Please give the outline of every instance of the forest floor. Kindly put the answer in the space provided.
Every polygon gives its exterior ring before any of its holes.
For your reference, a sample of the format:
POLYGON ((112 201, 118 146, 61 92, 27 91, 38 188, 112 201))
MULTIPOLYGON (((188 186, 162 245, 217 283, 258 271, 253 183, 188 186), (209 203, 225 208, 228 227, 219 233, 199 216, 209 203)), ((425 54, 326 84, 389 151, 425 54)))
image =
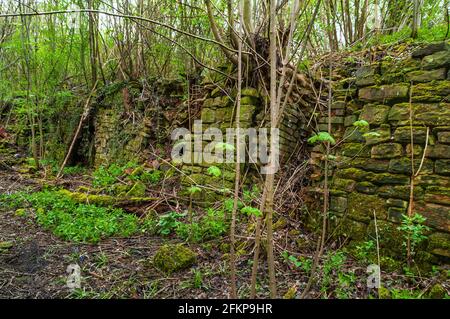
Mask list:
MULTIPOLYGON (((9 249, 0 253, 0 298, 227 298, 229 290, 229 272, 227 264, 228 257, 217 248, 220 243, 229 239, 225 237, 202 244, 189 244, 190 249, 197 253, 197 261, 194 268, 179 271, 170 275, 165 274, 152 265, 152 259, 156 252, 163 244, 182 241, 178 239, 143 234, 130 236, 126 238, 111 237, 94 244, 86 244, 64 241, 38 225, 34 218, 17 216, 14 210, 3 209, 0 213, 0 242, 13 243, 9 249), (70 290, 67 286, 67 267, 72 264, 77 264, 81 267, 82 289, 70 290)), ((367 265, 346 256, 341 260, 330 258, 323 261, 319 267, 318 277, 312 284, 309 298, 378 298, 378 291, 366 287, 367 265)), ((304 289, 308 281, 309 276, 302 265, 289 263, 282 256, 282 252, 293 252, 294 248, 288 239, 288 232, 283 230, 275 233, 276 245, 276 274, 280 296, 293 297, 304 289)), ((396 272, 388 273, 382 272, 383 282, 390 287, 392 298, 418 298, 428 296, 430 289, 437 283, 448 293, 450 283, 437 273, 431 276, 409 276, 396 272)), ((42 180, 14 172, 0 171, 0 193, 11 193, 25 189, 32 192, 41 189, 42 180)), ((251 248, 247 254, 241 255, 237 262, 238 274, 239 297, 243 298, 248 297, 250 284, 252 253, 251 248)), ((258 298, 268 297, 267 278, 259 278, 258 298)), ((314 254, 315 241, 310 236, 311 243, 301 256, 312 261, 314 254)), ((260 267, 260 274, 267 274, 264 261, 260 267)), ((331 252, 338 250, 337 246, 330 246, 326 249, 331 252)), ((69 184, 73 181, 64 181, 69 184)))

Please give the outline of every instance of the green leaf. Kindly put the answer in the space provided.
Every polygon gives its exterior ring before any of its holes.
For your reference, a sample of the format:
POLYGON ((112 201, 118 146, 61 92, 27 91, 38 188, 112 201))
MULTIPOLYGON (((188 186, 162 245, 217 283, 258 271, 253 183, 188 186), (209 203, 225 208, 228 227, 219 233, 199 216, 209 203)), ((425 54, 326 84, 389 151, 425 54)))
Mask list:
POLYGON ((207 170, 208 174, 214 176, 214 177, 218 177, 221 176, 222 172, 221 171, 218 167, 214 166, 210 166, 207 170))
POLYGON ((309 144, 313 144, 317 142, 331 142, 329 143, 334 144, 336 143, 334 138, 327 132, 320 132, 316 134, 315 134, 308 139, 309 144))
POLYGON ((353 126, 360 128, 367 127, 369 126, 369 123, 367 121, 363 120, 357 120, 359 121, 355 121, 353 124, 353 126))
POLYGON ((198 192, 201 192, 201 188, 196 186, 192 186, 187 189, 190 194, 194 194, 198 192))
POLYGON ((246 206, 241 209, 241 212, 248 215, 252 215, 257 216, 257 217, 262 216, 262 212, 257 208, 255 208, 250 206, 246 206))

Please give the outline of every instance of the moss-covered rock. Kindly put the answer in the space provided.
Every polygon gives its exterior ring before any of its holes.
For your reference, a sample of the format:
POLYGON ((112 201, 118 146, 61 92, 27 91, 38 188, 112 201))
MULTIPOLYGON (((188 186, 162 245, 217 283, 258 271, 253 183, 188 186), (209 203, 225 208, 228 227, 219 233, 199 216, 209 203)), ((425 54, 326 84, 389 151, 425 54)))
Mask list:
POLYGON ((444 175, 450 175, 450 159, 444 159, 440 160, 436 160, 435 165, 435 171, 437 174, 444 175))
POLYGON ((443 132, 438 132, 437 135, 439 144, 440 143, 446 144, 450 144, 450 132, 445 132, 445 131, 443 132))
MULTIPOLYGON (((406 200, 409 200, 410 192, 410 186, 408 185, 383 185, 378 188, 377 193, 379 196, 387 198, 394 198, 406 200)), ((422 187, 418 186, 414 186, 414 198, 417 199, 423 199, 424 195, 424 191, 422 187)))
POLYGON ((402 221, 402 215, 406 213, 406 208, 396 207, 389 207, 388 210, 388 220, 399 223, 402 221))
POLYGON ((375 195, 370 195, 353 192, 348 195, 348 214, 352 219, 363 222, 370 222, 373 218, 373 211, 375 211, 379 219, 385 219, 387 214, 386 213, 385 201, 381 198, 375 195))
POLYGON ((446 290, 441 284, 437 283, 431 288, 431 289, 429 292, 428 297, 432 299, 442 299, 446 296, 447 292, 446 290))
POLYGON ((354 142, 364 143, 365 139, 363 136, 364 132, 360 129, 354 127, 354 126, 350 126, 346 128, 344 133, 343 138, 347 142, 355 143, 354 142))
POLYGON ((357 168, 364 169, 368 171, 377 172, 385 172, 387 171, 389 166, 389 161, 387 160, 371 159, 355 159, 350 162, 350 166, 353 166, 357 168))
POLYGON ((120 206, 124 204, 128 204, 132 203, 137 205, 153 201, 157 199, 152 197, 140 197, 128 196, 122 197, 106 195, 94 194, 90 194, 79 192, 72 192, 68 190, 63 189, 58 191, 63 194, 72 200, 78 203, 98 205, 101 206, 120 206))
POLYGON ((363 108, 359 118, 368 122, 369 124, 374 125, 379 125, 385 123, 387 119, 389 113, 390 107, 386 105, 366 104, 363 108))
MULTIPOLYGON (((389 166, 389 172, 393 173, 406 174, 411 175, 411 159, 408 157, 403 157, 401 158, 391 159, 389 166)), ((418 172, 417 171, 422 163, 421 173, 429 174, 433 174, 433 163, 431 160, 425 159, 423 162, 423 164, 421 159, 414 159, 414 172, 418 172)))
POLYGON ((330 208, 331 210, 336 212, 341 213, 345 212, 347 208, 347 198, 343 197, 332 196, 330 200, 330 208))
POLYGON ((398 224, 386 220, 382 220, 381 216, 377 214, 377 218, 376 229, 374 219, 372 213, 372 220, 369 224, 367 231, 368 238, 375 240, 377 236, 375 232, 378 232, 378 238, 379 242, 380 250, 384 255, 399 259, 400 259, 404 252, 403 242, 404 240, 402 232, 398 228, 398 224))
POLYGON ((425 201, 427 202, 446 205, 450 206, 450 187, 431 186, 427 188, 425 196, 425 201))
POLYGON ((344 126, 347 127, 352 126, 355 121, 357 121, 357 116, 353 114, 351 115, 345 116, 344 121, 344 126))
POLYGON ((392 299, 392 295, 389 289, 386 288, 382 286, 378 288, 378 295, 379 299, 392 299))
POLYGON ((251 96, 257 98, 261 97, 257 89, 249 87, 247 87, 242 89, 241 94, 243 96, 251 96))
POLYGON ((377 159, 393 158, 402 156, 403 152, 403 148, 401 144, 395 143, 385 143, 377 145, 376 145, 372 147, 371 152, 371 157, 377 159))
MULTIPOLYGON (((445 125, 450 122, 450 105, 447 103, 412 103, 413 117, 413 125, 421 125, 436 126, 445 125)), ((400 125, 410 125, 409 116, 409 111, 410 107, 409 103, 400 103, 394 105, 390 110, 388 117, 388 121, 393 124, 400 125)))
POLYGON ((376 192, 377 188, 377 186, 376 186, 370 182, 366 181, 362 181, 357 183, 355 188, 357 192, 368 194, 373 194, 376 192))
POLYGON ((341 153, 343 156, 352 157, 358 156, 359 157, 370 157, 370 149, 366 145, 359 143, 345 143, 341 148, 341 153))
POLYGON ((446 177, 442 176, 426 174, 419 174, 415 179, 415 184, 418 185, 426 187, 433 186, 449 187, 450 185, 450 179, 446 177))
POLYGON ((426 83, 421 83, 412 86, 412 94, 411 94, 413 102, 439 102, 443 100, 443 97, 450 95, 450 80, 444 80, 442 81, 434 81, 426 83))
POLYGON ((351 167, 353 168, 349 168, 341 169, 336 172, 336 176, 342 178, 346 179, 350 179, 358 181, 362 181, 367 180, 374 174, 371 172, 367 172, 361 169, 351 167))
POLYGON ((412 57, 415 58, 421 58, 425 56, 433 54, 440 51, 450 50, 449 45, 447 42, 443 41, 438 41, 440 42, 427 43, 414 50, 412 53, 412 57))
POLYGON ((216 119, 216 114, 214 109, 207 108, 203 108, 201 114, 201 118, 202 122, 207 124, 210 123, 214 123, 216 119))
POLYGON ((444 80, 446 77, 446 69, 444 68, 439 68, 441 69, 432 70, 428 71, 424 70, 411 71, 406 75, 408 80, 413 82, 416 83, 420 83, 427 82, 435 80, 444 80))
POLYGON ((347 217, 343 217, 345 218, 341 219, 337 226, 335 230, 335 234, 338 236, 343 236, 351 239, 356 241, 360 241, 365 239, 366 237, 367 228, 367 224, 353 220, 347 217))
POLYGON ((195 264, 197 255, 193 251, 181 244, 167 244, 160 247, 156 253, 153 259, 153 263, 155 267, 166 273, 172 273, 189 267, 195 264))
POLYGON ((350 179, 346 179, 335 177, 332 182, 333 188, 347 192, 350 192, 354 190, 356 183, 356 181, 350 179))
POLYGON ((447 233, 438 232, 431 234, 428 238, 428 249, 431 253, 442 256, 450 258, 450 234, 447 233))
POLYGON ((13 246, 13 243, 10 241, 0 241, 0 253, 5 253, 9 251, 13 246))
POLYGON ((390 125, 386 124, 382 124, 379 128, 373 129, 368 132, 368 133, 370 133, 365 136, 366 144, 369 145, 374 145, 379 143, 388 142, 391 138, 391 132, 390 125))
POLYGON ((372 102, 377 101, 375 102, 396 101, 403 100, 407 99, 409 90, 409 85, 405 83, 400 83, 396 84, 378 86, 375 86, 360 88, 358 96, 360 100, 372 102))
POLYGON ((416 201, 414 207, 414 211, 420 214, 426 218, 425 224, 440 231, 445 232, 450 232, 450 210, 448 206, 441 205, 432 203, 429 203, 421 201, 416 201))
POLYGON ((431 158, 446 159, 450 159, 450 145, 441 144, 437 144, 435 145, 430 145, 427 150, 427 156, 431 158))
POLYGON ((140 181, 137 181, 132 187, 126 194, 127 196, 136 197, 142 197, 145 195, 146 187, 144 183, 140 181))
MULTIPOLYGON (((394 140, 395 142, 404 143, 409 143, 411 140, 411 128, 408 126, 403 126, 397 128, 394 133, 394 140)), ((426 133, 427 131, 425 127, 412 126, 413 139, 414 143, 424 144, 426 139, 426 133)))
POLYGON ((386 200, 387 205, 389 206, 401 208, 406 209, 408 206, 408 202, 400 199, 390 198, 386 200))
POLYGON ((426 70, 437 69, 437 68, 448 67, 450 66, 450 56, 449 51, 445 50, 446 51, 440 51, 435 53, 431 55, 425 56, 422 60, 422 68, 426 70))

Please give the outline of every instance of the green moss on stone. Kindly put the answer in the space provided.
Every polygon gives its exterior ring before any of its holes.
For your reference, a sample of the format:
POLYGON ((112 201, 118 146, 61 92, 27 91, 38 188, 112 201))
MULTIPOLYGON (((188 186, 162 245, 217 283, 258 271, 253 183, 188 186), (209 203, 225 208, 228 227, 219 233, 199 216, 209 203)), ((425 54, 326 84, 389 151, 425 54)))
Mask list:
POLYGON ((401 144, 395 143, 383 143, 385 144, 381 144, 373 146, 371 150, 371 157, 376 159, 391 158, 400 157, 403 153, 403 148, 401 144))
POLYGON ((193 265, 196 261, 196 255, 193 251, 181 244, 167 244, 160 247, 156 253, 153 260, 155 267, 166 273, 170 274, 177 271, 187 268, 193 265))
POLYGON ((373 218, 373 211, 375 211, 378 217, 378 218, 382 219, 386 218, 386 212, 385 201, 381 198, 375 195, 370 195, 353 192, 348 195, 348 213, 349 217, 358 221, 365 222, 370 222, 373 218))
POLYGON ((410 72, 406 75, 409 81, 413 81, 414 83, 418 83, 427 82, 435 80, 444 80, 446 77, 446 72, 445 68, 441 68, 439 69, 427 71, 425 70, 419 70, 410 72))
POLYGON ((448 144, 450 144, 450 132, 438 132, 437 135, 439 143, 448 144))
MULTIPOLYGON (((394 173, 407 174, 411 175, 411 159, 408 157, 401 157, 403 158, 391 159, 390 161, 389 168, 389 172, 394 173)), ((428 174, 433 173, 433 162, 427 159, 423 161, 423 164, 421 159, 414 159, 414 172, 417 172, 422 163, 421 171, 419 172, 428 174)))
POLYGON ((445 67, 449 67, 450 65, 450 56, 449 51, 445 50, 446 51, 440 51, 430 55, 424 57, 421 64, 423 69, 428 70, 440 68, 445 67))
POLYGON ((347 198, 343 197, 340 197, 332 196, 330 200, 330 208, 331 210, 336 212, 341 213, 345 212, 347 208, 347 198))
MULTIPOLYGON (((399 127, 395 130, 394 135, 394 140, 395 142, 404 143, 409 143, 411 140, 411 127, 409 126, 402 126, 404 127, 399 127)), ((426 128, 424 127, 413 126, 412 129, 413 135, 413 139, 414 143, 417 143, 424 144, 426 139, 426 128)))
POLYGON ((446 290, 441 284, 437 283, 431 288, 431 289, 428 295, 429 298, 434 299, 442 299, 447 295, 447 291, 446 290))
POLYGON ((332 184, 334 188, 344 191, 349 192, 353 191, 356 183, 355 181, 350 179, 345 179, 336 177, 334 178, 333 179, 332 184))
POLYGON ((387 119, 390 110, 390 106, 384 105, 366 104, 363 108, 359 118, 360 120, 364 120, 368 122, 369 124, 374 125, 379 125, 385 123, 387 119))
POLYGON ((391 137, 391 132, 390 125, 386 124, 382 124, 379 128, 371 130, 367 133, 369 133, 365 138, 367 146, 368 145, 374 145, 380 143, 389 141, 391 137), (370 133, 377 133, 374 135, 370 135, 370 133))
POLYGON ((359 157, 370 157, 370 150, 366 145, 358 143, 345 143, 341 148, 341 153, 343 156, 352 157, 358 156, 359 157))
POLYGON ((145 195, 146 187, 144 183, 140 181, 137 181, 132 187, 126 194, 127 196, 138 197, 142 197, 145 195))
POLYGON ((364 181, 357 183, 355 188, 357 192, 368 194, 373 194, 376 192, 377 188, 377 186, 376 186, 370 182, 364 181))
POLYGON ((379 102, 392 101, 407 99, 409 90, 409 85, 405 83, 399 83, 395 84, 378 86, 374 86, 362 88, 359 91, 358 98, 364 101, 375 101, 379 102))
MULTIPOLYGON (((377 193, 379 196, 387 198, 394 198, 406 200, 409 200, 410 192, 410 186, 408 185, 383 185, 378 188, 377 193)), ((422 187, 418 186, 414 186, 414 198, 417 199, 423 199, 424 195, 424 191, 422 187)))

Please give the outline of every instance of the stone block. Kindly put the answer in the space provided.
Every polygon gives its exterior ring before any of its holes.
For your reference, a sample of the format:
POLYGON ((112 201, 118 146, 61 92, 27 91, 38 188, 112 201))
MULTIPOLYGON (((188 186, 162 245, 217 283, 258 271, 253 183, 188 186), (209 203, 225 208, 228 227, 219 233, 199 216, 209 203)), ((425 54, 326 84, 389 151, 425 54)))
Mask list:
POLYGON ((374 125, 379 125, 385 123, 387 119, 389 113, 390 107, 386 105, 366 104, 363 108, 361 113, 359 119, 367 121, 369 124, 374 125))
POLYGON ((349 194, 348 199, 348 213, 349 217, 355 220, 363 222, 370 222, 373 218, 373 210, 379 219, 384 219, 387 217, 386 212, 385 200, 375 195, 370 195, 354 192, 349 194))
POLYGON ((440 51, 435 53, 431 55, 425 56, 422 60, 421 67, 426 70, 441 68, 450 66, 450 51, 444 50, 446 51, 440 51))
POLYGON ((446 71, 445 67, 440 69, 426 71, 428 70, 419 70, 410 72, 406 75, 408 80, 409 81, 413 81, 414 83, 418 83, 429 82, 435 80, 444 80, 446 77, 446 71))
POLYGON ((392 101, 407 99, 409 90, 409 84, 403 83, 396 84, 388 85, 365 87, 360 89, 358 96, 360 100, 367 101, 373 101, 377 102, 392 101))
MULTIPOLYGON (((395 142, 404 143, 409 143, 411 140, 411 127, 407 126, 403 126, 397 128, 394 133, 394 140, 395 142)), ((426 139, 426 133, 427 129, 424 127, 413 126, 412 128, 413 138, 414 143, 423 144, 425 143, 426 139)))
POLYGON ((385 144, 381 144, 373 146, 371 150, 371 157, 377 159, 389 158, 393 158, 402 156, 403 152, 403 148, 401 144, 395 143, 383 143, 385 144))

